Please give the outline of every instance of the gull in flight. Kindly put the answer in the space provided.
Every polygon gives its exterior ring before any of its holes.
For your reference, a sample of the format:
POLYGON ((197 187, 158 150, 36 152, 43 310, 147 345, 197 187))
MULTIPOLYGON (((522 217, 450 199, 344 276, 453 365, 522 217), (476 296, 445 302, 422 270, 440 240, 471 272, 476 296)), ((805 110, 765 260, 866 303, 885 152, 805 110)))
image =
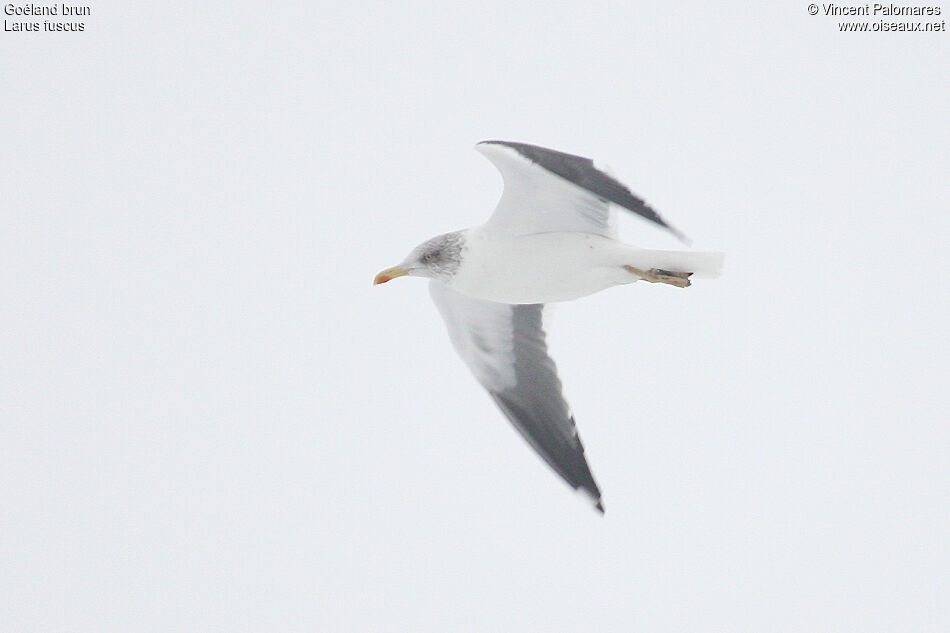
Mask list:
POLYGON ((431 296, 444 320, 455 349, 512 424, 543 459, 573 488, 587 494, 598 511, 604 512, 601 493, 588 465, 570 408, 564 398, 554 362, 548 354, 543 323, 544 304, 572 300, 618 285, 641 280, 683 288, 690 286, 690 277, 717 277, 722 266, 722 253, 641 249, 617 240, 615 205, 636 214, 684 239, 682 235, 621 183, 595 166, 593 160, 523 143, 490 140, 475 145, 500 171, 504 181, 504 192, 492 216, 481 226, 436 236, 414 248, 401 264, 381 271, 373 282, 378 285, 401 276, 428 277, 431 296))

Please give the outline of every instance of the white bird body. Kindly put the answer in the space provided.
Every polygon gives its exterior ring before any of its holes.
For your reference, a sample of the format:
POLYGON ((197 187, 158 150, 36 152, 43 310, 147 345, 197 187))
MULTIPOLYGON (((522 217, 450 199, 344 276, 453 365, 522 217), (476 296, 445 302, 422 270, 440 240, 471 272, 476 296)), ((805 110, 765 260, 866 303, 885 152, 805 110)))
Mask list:
POLYGON ((660 269, 672 272, 695 273, 699 276, 715 276, 721 264, 722 254, 644 249, 622 243, 609 236, 590 233, 559 231, 514 236, 499 234, 488 224, 464 232, 464 256, 457 272, 446 284, 462 294, 485 300, 514 304, 528 304, 570 301, 617 285, 635 282, 640 278, 623 267, 630 266, 643 270, 660 269), (506 265, 513 260, 519 261, 517 267, 506 265))

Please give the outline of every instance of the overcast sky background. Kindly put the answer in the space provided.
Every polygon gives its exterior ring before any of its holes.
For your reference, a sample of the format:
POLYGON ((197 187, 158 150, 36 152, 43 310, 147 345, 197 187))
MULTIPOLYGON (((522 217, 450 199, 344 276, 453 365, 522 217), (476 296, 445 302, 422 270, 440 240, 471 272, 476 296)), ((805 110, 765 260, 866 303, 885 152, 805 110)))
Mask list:
MULTIPOLYGON (((216 631, 657 631, 946 631, 950 626, 950 353, 950 116, 950 34, 839 33, 836 18, 808 15, 806 3, 414 3, 95 3, 83 33, 1 33, 0 55, 0 630, 24 632, 216 631), (602 518, 558 479, 510 427, 452 350, 424 283, 412 278, 373 288, 371 278, 429 236, 483 222, 501 193, 501 178, 472 145, 488 137, 529 142, 597 158, 703 249, 727 252, 725 277, 682 290, 646 284, 617 288, 557 308, 549 340, 608 512, 602 518)), ((676 243, 631 218, 622 231, 634 243, 668 248, 676 243)))

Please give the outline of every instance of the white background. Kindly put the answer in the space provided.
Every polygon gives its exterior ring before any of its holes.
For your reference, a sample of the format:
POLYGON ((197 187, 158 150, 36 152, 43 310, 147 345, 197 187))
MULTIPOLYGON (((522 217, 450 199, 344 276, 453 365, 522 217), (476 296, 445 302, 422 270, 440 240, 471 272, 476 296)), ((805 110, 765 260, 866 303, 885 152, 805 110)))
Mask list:
MULTIPOLYGON (((950 241, 950 34, 839 33, 836 18, 808 15, 806 3, 506 3, 96 2, 83 33, 1 33, 0 62, 0 629, 13 632, 282 631, 604 631, 946 631, 950 626, 950 397, 947 393, 950 241), (727 252, 725 276, 684 290, 637 283, 558 307, 549 339, 606 505, 604 518, 569 491, 517 436, 454 354, 422 281, 410 279, 372 288, 372 277, 431 235, 483 222, 500 194, 501 178, 472 145, 488 137, 525 141, 597 158, 704 249, 727 252)), ((647 246, 676 246, 632 219, 624 237, 647 246)))

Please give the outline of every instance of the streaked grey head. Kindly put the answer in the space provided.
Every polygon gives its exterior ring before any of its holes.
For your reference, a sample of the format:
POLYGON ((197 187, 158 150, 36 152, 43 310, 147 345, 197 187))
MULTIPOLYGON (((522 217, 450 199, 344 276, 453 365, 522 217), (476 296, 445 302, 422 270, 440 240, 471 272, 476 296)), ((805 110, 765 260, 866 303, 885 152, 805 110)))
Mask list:
POLYGON ((465 244, 465 231, 456 231, 434 237, 416 247, 400 265, 385 270, 379 273, 374 280, 375 284, 384 283, 396 277, 406 275, 427 277, 447 282, 452 278, 459 268, 465 244))
POLYGON ((409 264, 412 270, 409 274, 434 278, 446 281, 454 275, 460 264, 464 240, 463 231, 456 231, 431 238, 414 249, 406 259, 404 263, 409 264))

